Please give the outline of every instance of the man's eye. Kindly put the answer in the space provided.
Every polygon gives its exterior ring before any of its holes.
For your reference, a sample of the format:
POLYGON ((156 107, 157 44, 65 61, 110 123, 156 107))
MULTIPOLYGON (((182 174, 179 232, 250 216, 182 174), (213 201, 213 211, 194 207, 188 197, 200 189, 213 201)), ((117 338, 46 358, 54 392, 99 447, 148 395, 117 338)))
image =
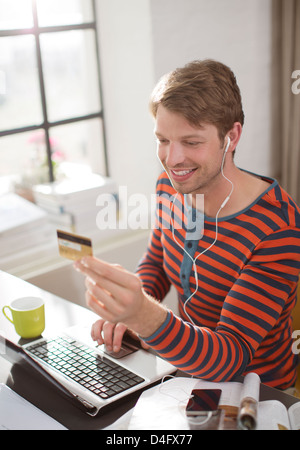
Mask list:
POLYGON ((187 145, 190 146, 196 146, 200 144, 200 142, 188 141, 184 143, 187 145))
POLYGON ((160 144, 166 144, 168 141, 165 139, 161 139, 157 138, 157 143, 160 144))

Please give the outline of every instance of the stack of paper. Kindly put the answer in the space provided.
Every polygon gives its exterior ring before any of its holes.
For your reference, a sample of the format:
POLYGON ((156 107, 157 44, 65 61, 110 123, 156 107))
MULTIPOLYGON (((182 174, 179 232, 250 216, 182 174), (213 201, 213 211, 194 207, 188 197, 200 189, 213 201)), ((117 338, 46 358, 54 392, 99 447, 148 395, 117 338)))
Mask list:
POLYGON ((13 193, 11 193, 0 196, 0 249, 0 260, 10 257, 18 252, 30 249, 35 246, 47 242, 53 233, 52 227, 49 225, 49 221, 46 212, 41 208, 13 193))
POLYGON ((101 208, 105 207, 106 203, 110 200, 116 207, 116 215, 118 210, 117 199, 117 190, 116 185, 112 179, 92 173, 81 178, 71 179, 66 179, 61 181, 34 186, 34 197, 37 205, 43 208, 48 214, 53 224, 58 228, 80 234, 91 235, 97 228, 96 217, 101 208))

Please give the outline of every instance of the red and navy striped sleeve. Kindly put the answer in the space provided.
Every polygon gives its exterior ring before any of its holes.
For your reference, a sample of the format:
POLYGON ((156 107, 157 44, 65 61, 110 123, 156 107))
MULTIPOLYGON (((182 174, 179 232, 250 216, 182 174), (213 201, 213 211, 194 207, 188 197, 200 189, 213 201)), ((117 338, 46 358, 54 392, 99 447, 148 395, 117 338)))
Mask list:
MULTIPOLYGON (((300 212, 298 207, 276 181, 271 180, 270 187, 257 201, 236 215, 218 219, 218 238, 215 244, 197 259, 198 289, 194 296, 185 304, 188 297, 184 283, 184 252, 182 247, 186 245, 186 221, 182 219, 183 196, 177 196, 173 206, 173 223, 170 219, 171 209, 167 214, 167 208, 157 208, 157 226, 153 230, 147 251, 137 270, 147 292, 158 299, 162 300, 172 283, 178 292, 180 317, 169 312, 166 321, 154 335, 145 340, 159 354, 180 369, 192 375, 213 381, 227 381, 238 375, 254 371, 260 375, 262 382, 283 389, 293 385, 296 375, 297 356, 292 351, 292 325, 291 312, 296 302, 296 291, 300 267, 300 212), (169 225, 171 221, 175 226, 175 232, 169 225)), ((205 218, 203 237, 197 243, 194 258, 208 248, 215 238, 216 228, 214 219, 205 218)), ((167 177, 164 173, 158 181, 157 195, 166 194, 176 196, 167 177)), ((196 289, 196 279, 192 269, 188 272, 190 293, 196 289)))

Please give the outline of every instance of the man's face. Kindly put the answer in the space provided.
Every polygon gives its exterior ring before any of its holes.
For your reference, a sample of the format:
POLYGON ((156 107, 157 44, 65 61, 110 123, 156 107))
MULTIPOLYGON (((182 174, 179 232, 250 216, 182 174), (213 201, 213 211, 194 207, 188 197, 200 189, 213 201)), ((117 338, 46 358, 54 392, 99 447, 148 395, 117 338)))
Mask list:
POLYGON ((224 148, 220 141, 217 128, 211 124, 204 124, 200 127, 196 128, 190 125, 182 115, 170 111, 160 105, 157 112, 155 128, 155 133, 158 141, 157 154, 163 166, 169 177, 174 189, 182 194, 194 193, 195 194, 200 193, 204 194, 217 185, 221 175, 220 171, 224 152, 224 148))

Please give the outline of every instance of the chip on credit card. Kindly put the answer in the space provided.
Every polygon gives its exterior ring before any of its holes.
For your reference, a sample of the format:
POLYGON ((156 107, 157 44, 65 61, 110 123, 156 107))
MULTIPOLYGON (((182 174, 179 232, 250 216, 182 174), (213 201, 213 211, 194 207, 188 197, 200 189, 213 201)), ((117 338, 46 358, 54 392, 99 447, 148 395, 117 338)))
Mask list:
POLYGON ((85 256, 93 256, 92 248, 92 244, 91 239, 83 236, 78 235, 68 232, 60 230, 57 230, 59 252, 61 256, 75 261, 76 260, 80 259, 85 256))

